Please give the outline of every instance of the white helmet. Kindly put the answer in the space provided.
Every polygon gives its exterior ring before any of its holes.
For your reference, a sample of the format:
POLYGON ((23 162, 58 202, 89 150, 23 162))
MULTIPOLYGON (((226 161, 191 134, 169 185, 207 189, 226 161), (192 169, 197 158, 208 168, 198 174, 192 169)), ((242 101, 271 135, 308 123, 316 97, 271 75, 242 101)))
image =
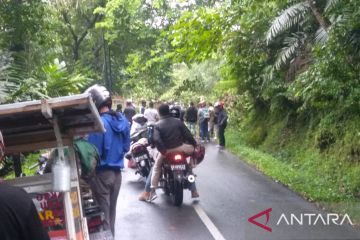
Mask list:
POLYGON ((107 107, 111 108, 112 102, 111 95, 109 91, 103 86, 101 86, 97 84, 95 84, 87 89, 85 92, 91 94, 93 100, 97 108, 99 109, 104 106, 109 106, 107 107))

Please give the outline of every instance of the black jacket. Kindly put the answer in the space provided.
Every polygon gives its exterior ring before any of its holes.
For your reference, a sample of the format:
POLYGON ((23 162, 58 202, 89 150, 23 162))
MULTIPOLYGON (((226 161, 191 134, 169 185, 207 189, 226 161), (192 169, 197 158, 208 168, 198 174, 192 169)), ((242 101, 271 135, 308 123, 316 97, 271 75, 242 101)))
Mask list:
POLYGON ((47 233, 44 229, 39 218, 36 208, 32 200, 29 196, 23 189, 2 183, 0 183, 0 239, 5 240, 49 240, 49 237, 47 233))
POLYGON ((227 124, 228 117, 226 111, 225 113, 225 109, 224 111, 223 109, 219 111, 217 115, 217 121, 218 127, 222 128, 226 128, 227 124))
POLYGON ((132 118, 136 113, 135 109, 132 107, 127 106, 124 110, 123 113, 130 123, 132 123, 132 118))
POLYGON ((189 130, 179 119, 168 116, 166 117, 161 117, 159 121, 155 124, 153 140, 158 150, 163 153, 168 149, 176 148, 180 146, 184 143, 190 144, 196 146, 196 142, 189 130))
POLYGON ((190 107, 186 110, 185 117, 185 121, 188 122, 194 123, 197 122, 198 110, 194 107, 190 107))

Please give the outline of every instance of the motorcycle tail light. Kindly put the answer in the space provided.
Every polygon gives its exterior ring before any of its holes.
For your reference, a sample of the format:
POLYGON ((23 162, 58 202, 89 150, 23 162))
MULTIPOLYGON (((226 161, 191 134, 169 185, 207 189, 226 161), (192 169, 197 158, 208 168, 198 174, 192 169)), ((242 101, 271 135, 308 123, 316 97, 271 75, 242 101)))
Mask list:
POLYGON ((177 161, 181 161, 183 158, 181 154, 177 154, 175 155, 174 156, 174 160, 177 161))
POLYGON ((167 159, 174 164, 184 163, 186 162, 186 158, 184 154, 180 153, 171 153, 167 155, 167 159))

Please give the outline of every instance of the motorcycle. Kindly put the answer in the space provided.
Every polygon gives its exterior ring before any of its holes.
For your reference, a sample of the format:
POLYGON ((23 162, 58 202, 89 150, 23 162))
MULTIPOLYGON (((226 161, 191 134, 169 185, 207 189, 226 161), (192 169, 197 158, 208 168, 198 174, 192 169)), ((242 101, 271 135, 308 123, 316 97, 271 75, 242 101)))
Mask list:
POLYGON ((181 152, 175 152, 166 154, 162 167, 162 177, 160 183, 163 190, 166 195, 170 196, 174 206, 181 206, 183 201, 183 189, 189 189, 190 191, 191 184, 195 184, 196 176, 191 170, 202 161, 205 153, 205 149, 202 145, 198 145, 195 149, 194 154, 190 156, 188 156, 181 152))
POLYGON ((128 167, 136 169, 136 174, 140 174, 141 176, 146 178, 149 174, 154 162, 151 152, 151 141, 150 141, 153 130, 153 126, 151 125, 148 126, 146 123, 146 118, 144 118, 142 114, 138 114, 133 117, 133 122, 131 136, 130 135, 131 140, 131 144, 129 153, 125 157, 129 160, 128 167))

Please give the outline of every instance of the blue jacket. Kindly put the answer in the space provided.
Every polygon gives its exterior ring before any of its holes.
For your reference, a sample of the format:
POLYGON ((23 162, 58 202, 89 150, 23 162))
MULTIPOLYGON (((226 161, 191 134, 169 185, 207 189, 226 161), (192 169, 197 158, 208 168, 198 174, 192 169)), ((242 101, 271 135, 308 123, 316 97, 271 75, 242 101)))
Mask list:
POLYGON ((120 113, 111 111, 111 112, 102 113, 101 118, 105 128, 106 132, 104 133, 93 133, 89 135, 88 141, 96 146, 100 157, 100 162, 96 169, 106 169, 111 168, 116 169, 120 169, 124 167, 124 154, 129 151, 130 145, 130 129, 129 124, 126 118, 120 113))

